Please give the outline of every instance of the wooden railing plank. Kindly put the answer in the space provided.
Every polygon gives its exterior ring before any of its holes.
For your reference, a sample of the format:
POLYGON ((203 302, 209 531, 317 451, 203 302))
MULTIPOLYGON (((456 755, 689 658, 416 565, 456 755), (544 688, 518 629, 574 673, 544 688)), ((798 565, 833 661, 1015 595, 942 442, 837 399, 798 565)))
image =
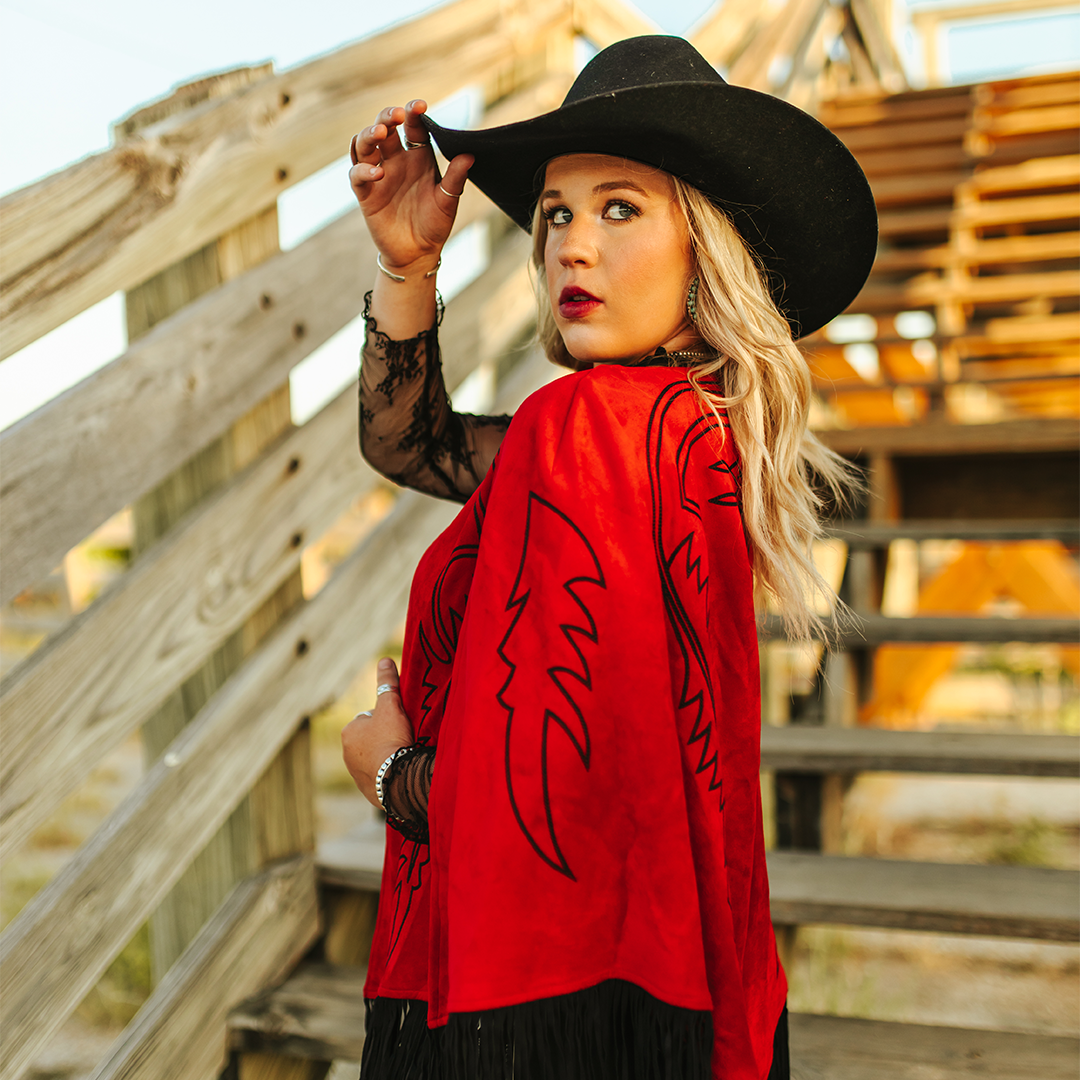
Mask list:
MULTIPOLYGON (((300 722, 343 693, 356 673, 404 617, 413 568, 425 548, 456 512, 457 506, 406 491, 393 511, 342 565, 324 589, 294 615, 222 688, 146 775, 135 790, 54 879, 30 903, 0 937, 0 970, 7 992, 0 996, 0 1080, 15 1079, 80 1001, 139 924, 149 914, 267 766, 300 722)), ((534 353, 512 373, 495 407, 509 410, 550 377, 553 369, 534 353)))
POLYGON ((641 11, 629 0, 573 0, 574 29, 602 49, 618 41, 635 36, 662 33, 658 25, 641 11))
POLYGON ((436 102, 512 60, 570 17, 569 3, 506 3, 501 0, 459 0, 355 44, 259 82, 174 121, 166 120, 104 152, 0 201, 5 228, 3 283, 0 287, 0 313, 6 322, 2 355, 8 355, 117 290, 130 288, 274 202, 284 188, 316 171, 346 152, 350 136, 388 103, 421 94, 436 102))
POLYGON ((6 991, 0 998, 0 1023, 5 1035, 0 1051, 0 1078, 16 1078, 85 995, 141 922, 147 917, 251 787, 303 719, 344 692, 356 671, 404 616, 412 568, 429 541, 452 519, 456 506, 407 492, 393 513, 339 569, 327 587, 295 614, 221 689, 106 822, 0 936, 0 964, 6 991))
POLYGON ((1077 441, 1077 423, 1073 419, 1040 418, 1031 420, 1010 420, 997 423, 899 426, 840 429, 816 432, 820 439, 838 453, 849 456, 879 452, 902 456, 934 456, 1063 450, 1074 451, 1077 441))
POLYGON ((884 927, 908 930, 1028 938, 1066 942, 1080 940, 1080 915, 1076 901, 1080 877, 1077 872, 1021 866, 960 865, 846 857, 774 850, 768 857, 771 911, 774 923, 791 926, 818 923, 884 927))
POLYGON ((319 931, 319 915, 312 859, 302 856, 277 865, 238 884, 173 967, 91 1076, 91 1080, 134 1080, 151 1076, 157 1080, 213 1080, 225 1066, 228 1052, 226 1022, 230 1008, 286 975, 313 943, 319 931))
MULTIPOLYGON (((290 252, 283 253, 167 319, 115 361, 1 434, 0 521, 0 604, 46 575, 65 553, 111 515, 153 487, 273 391, 299 361, 358 315, 372 278, 375 252, 358 209, 339 218, 290 252)), ((501 103, 486 118, 492 123, 507 123, 556 94, 566 77, 555 75, 501 103)), ((459 230, 492 211, 491 203, 469 184, 455 224, 459 230)))
POLYGON ((803 772, 853 772, 872 771, 1060 777, 1080 778, 1080 740, 1076 736, 907 731, 794 724, 782 727, 763 725, 761 736, 762 769, 803 772))
POLYGON ((1065 544, 1080 545, 1080 524, 1070 519, 1032 520, 968 520, 924 520, 912 519, 894 522, 852 521, 835 520, 827 524, 826 533, 831 538, 841 540, 852 548, 886 548, 893 540, 906 539, 918 541, 936 539, 957 539, 969 541, 997 542, 1036 539, 1056 540, 1065 544))
MULTIPOLYGON (((357 445, 355 388, 349 388, 306 425, 292 433, 238 479, 222 489, 137 562, 112 590, 0 682, 0 857, 11 852, 86 775, 99 759, 119 742, 253 612, 282 578, 298 566, 302 547, 320 534, 378 479, 360 457, 357 445)), ((490 267, 449 306, 440 335, 447 385, 455 388, 479 361, 496 354, 526 329, 535 313, 524 260, 527 238, 513 234, 497 253, 490 267)))

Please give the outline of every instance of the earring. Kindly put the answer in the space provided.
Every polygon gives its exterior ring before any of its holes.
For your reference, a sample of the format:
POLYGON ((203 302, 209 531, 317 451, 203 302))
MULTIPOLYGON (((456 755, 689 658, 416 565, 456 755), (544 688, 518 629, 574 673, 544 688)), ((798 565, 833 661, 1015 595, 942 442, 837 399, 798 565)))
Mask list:
POLYGON ((691 322, 696 325, 697 321, 697 299, 699 287, 699 278, 695 275, 689 287, 686 302, 686 309, 691 322))

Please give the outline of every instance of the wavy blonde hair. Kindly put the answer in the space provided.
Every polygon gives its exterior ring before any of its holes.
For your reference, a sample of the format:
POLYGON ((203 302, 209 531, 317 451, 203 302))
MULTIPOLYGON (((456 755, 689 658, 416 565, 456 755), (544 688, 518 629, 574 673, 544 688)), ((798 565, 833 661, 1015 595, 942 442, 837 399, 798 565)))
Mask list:
MULTIPOLYGON (((696 328, 705 343, 719 353, 716 359, 692 365, 688 377, 703 407, 716 415, 725 410, 740 453, 742 468, 742 510, 755 578, 773 599, 792 637, 832 636, 814 606, 819 597, 842 619, 847 612, 813 562, 813 543, 823 536, 819 517, 827 500, 844 507, 861 484, 852 465, 823 445, 807 427, 812 385, 809 368, 765 282, 764 272, 726 214, 697 189, 673 176, 676 200, 687 221, 694 273, 699 279, 696 328), (718 394, 704 385, 705 380, 719 382, 724 391, 718 394)), ((533 220, 533 258, 537 279, 539 341, 551 361, 578 371, 585 367, 567 351, 550 307, 544 258, 548 226, 538 206, 533 220)))

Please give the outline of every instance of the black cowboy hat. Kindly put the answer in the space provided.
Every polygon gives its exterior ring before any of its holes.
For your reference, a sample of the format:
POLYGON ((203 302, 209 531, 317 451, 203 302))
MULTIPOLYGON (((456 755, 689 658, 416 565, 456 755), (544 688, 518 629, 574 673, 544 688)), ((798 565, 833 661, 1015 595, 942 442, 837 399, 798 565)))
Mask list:
POLYGON ((476 158, 468 177, 521 227, 529 231, 546 161, 568 153, 602 153, 631 159, 666 170, 699 189, 725 211, 766 268, 773 297, 798 337, 813 332, 846 308, 864 284, 875 257, 878 221, 873 196, 859 165, 838 138, 804 111, 767 94, 731 85, 683 38, 657 35, 625 39, 600 52, 583 68, 559 109, 515 124, 480 130, 455 130, 441 127, 425 115, 421 118, 447 159, 466 152, 476 158))

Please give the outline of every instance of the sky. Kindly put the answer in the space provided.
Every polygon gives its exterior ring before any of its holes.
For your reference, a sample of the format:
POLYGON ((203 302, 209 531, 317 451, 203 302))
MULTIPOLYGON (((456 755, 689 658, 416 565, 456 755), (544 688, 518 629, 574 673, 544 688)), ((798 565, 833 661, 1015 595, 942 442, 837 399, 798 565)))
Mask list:
MULTIPOLYGON (((302 5, 273 0, 186 0, 182 6, 123 0, 0 0, 0 192, 7 193, 109 145, 109 125, 145 102, 166 95, 171 87, 206 73, 271 59, 279 71, 432 7, 430 0, 312 0, 302 5)), ((122 301, 118 293, 0 365, 0 428, 7 426, 123 351, 122 301)), ((954 82, 1080 64, 1080 13, 1058 12, 943 27, 941 49, 954 82)), ((282 246, 287 249, 353 204, 341 161, 286 192, 279 202, 282 246)), ((311 357, 293 377, 294 417, 300 422, 354 374, 360 329, 353 324, 311 357)), ((712 0, 638 0, 637 6, 666 33, 685 34, 712 8, 712 0)), ((439 283, 447 297, 462 285, 482 257, 484 236, 474 229, 462 236, 445 260, 439 283)), ((921 76, 921 55, 914 34, 902 30, 905 0, 896 0, 900 49, 914 83, 921 76)), ((464 127, 469 114, 467 97, 444 103, 442 121, 464 127)), ((935 5, 927 0, 909 0, 913 9, 935 5)))

